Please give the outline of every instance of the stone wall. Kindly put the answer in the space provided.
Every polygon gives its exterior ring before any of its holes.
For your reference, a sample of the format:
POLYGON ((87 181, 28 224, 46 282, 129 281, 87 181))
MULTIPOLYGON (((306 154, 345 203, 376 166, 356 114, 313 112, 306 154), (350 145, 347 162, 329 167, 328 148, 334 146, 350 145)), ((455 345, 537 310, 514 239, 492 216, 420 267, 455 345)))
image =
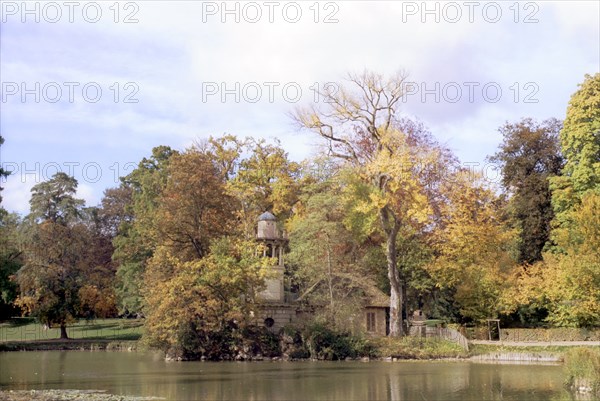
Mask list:
POLYGON ((272 332, 277 332, 284 326, 295 323, 307 315, 307 311, 301 309, 297 306, 284 304, 262 304, 255 313, 254 324, 260 327, 267 326, 272 332), (266 319, 272 319, 272 326, 268 327, 270 323, 266 319))

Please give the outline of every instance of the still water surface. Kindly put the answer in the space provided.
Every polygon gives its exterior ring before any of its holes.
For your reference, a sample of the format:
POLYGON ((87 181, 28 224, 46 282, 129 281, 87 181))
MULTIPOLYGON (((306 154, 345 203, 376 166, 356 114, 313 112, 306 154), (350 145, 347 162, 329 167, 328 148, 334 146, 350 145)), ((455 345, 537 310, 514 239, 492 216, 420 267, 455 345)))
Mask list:
POLYGON ((530 401, 564 399, 562 366, 485 364, 465 362, 281 362, 214 363, 204 362, 165 362, 160 355, 152 353, 49 351, 45 352, 18 352, 0 353, 0 389, 85 389, 106 390, 113 394, 162 397, 168 400, 429 400, 516 400, 530 401))

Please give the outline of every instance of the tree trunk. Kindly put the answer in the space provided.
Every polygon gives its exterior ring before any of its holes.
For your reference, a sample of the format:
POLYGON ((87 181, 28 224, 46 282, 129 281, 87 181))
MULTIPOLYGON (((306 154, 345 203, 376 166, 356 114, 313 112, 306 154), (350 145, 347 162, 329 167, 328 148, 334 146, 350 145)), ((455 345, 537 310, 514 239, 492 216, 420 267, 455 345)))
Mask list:
POLYGON ((334 311, 334 301, 333 292, 332 269, 332 264, 330 248, 329 236, 327 234, 326 239, 327 239, 326 250, 327 254, 328 272, 328 284, 329 288, 330 306, 330 311, 333 315, 334 311))
POLYGON ((398 337, 403 335, 403 331, 402 310, 403 302, 402 283, 399 272, 397 268, 396 240, 400 225, 397 219, 393 216, 393 223, 390 222, 390 215, 392 214, 386 207, 380 210, 380 217, 384 230, 387 235, 386 246, 386 255, 388 271, 388 277, 390 284, 390 320, 389 335, 393 337, 398 337))
POLYGON ((68 336, 66 329, 66 325, 63 323, 61 323, 60 328, 60 339, 69 339, 68 336))
MULTIPOLYGON (((403 303, 402 288, 396 266, 394 262, 390 260, 396 257, 390 258, 388 254, 388 276, 390 284, 390 336, 395 337, 403 336, 402 307, 403 303)), ((388 253, 389 249, 385 252, 388 253)), ((395 245, 394 250, 395 252, 395 245)))

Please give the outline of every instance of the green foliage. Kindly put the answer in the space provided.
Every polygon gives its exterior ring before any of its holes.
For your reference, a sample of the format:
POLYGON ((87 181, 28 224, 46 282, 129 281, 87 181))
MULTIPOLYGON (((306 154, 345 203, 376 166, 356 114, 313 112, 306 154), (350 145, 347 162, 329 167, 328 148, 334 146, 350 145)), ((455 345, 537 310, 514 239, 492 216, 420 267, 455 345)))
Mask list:
POLYGON ((366 341, 360 337, 353 336, 347 332, 337 332, 333 330, 325 323, 315 321, 303 328, 301 334, 303 342, 310 355, 311 358, 322 360, 342 360, 346 358, 354 358, 358 356, 368 356, 371 351, 366 341))
POLYGON ((83 200, 75 198, 78 183, 75 178, 71 177, 64 173, 60 172, 54 175, 51 179, 35 185, 31 190, 32 194, 30 201, 30 213, 29 217, 38 221, 51 221, 49 222, 65 225, 79 218, 79 215, 84 204, 83 200))
POLYGON ((81 223, 83 201, 74 197, 77 189, 77 181, 63 173, 57 173, 49 180, 35 185, 32 189, 32 196, 30 202, 31 210, 28 220, 32 223, 25 251, 24 264, 16 276, 20 291, 16 304, 26 312, 48 325, 59 324, 63 330, 61 337, 66 337, 65 325, 75 319, 78 314, 79 300, 79 290, 83 287, 82 272, 85 266, 89 248, 87 227, 81 223))
POLYGON ((316 182, 305 187, 301 196, 294 215, 287 223, 290 242, 290 252, 286 259, 290 265, 294 267, 292 279, 302 299, 314 305, 323 305, 318 312, 328 319, 332 328, 350 330, 357 317, 357 310, 367 301, 365 291, 366 286, 374 287, 368 267, 360 262, 369 246, 363 241, 356 239, 344 224, 345 210, 344 199, 340 194, 343 184, 335 178, 322 182, 316 182))
POLYGON ((575 348, 566 352, 564 359, 565 365, 565 385, 574 390, 578 390, 583 387, 595 394, 600 394, 600 350, 587 348, 575 348))
POLYGON ((249 325, 244 327, 241 331, 242 343, 242 348, 247 350, 252 355, 261 355, 264 357, 277 357, 281 355, 279 340, 279 336, 265 327, 258 327, 249 325))
POLYGON ((23 256, 18 244, 18 238, 19 234, 18 229, 21 223, 19 217, 15 214, 10 214, 0 214, 0 320, 7 318, 18 312, 12 305, 18 294, 18 287, 14 280, 14 276, 21 267, 23 263, 23 256))
POLYGON ((106 205, 121 203, 110 215, 115 216, 126 216, 119 222, 118 233, 113 241, 115 249, 113 259, 117 264, 117 274, 116 293, 119 299, 119 308, 121 313, 140 313, 143 308, 143 294, 142 289, 143 275, 146 269, 147 262, 151 257, 157 242, 157 226, 156 209, 158 205, 160 195, 166 185, 167 177, 167 169, 171 158, 178 153, 165 145, 153 148, 151 157, 142 159, 135 170, 122 179, 121 191, 126 193, 120 201, 115 200, 116 194, 109 193, 102 202, 106 205))
POLYGON ((502 169, 502 183, 507 192, 512 195, 508 207, 514 225, 519 231, 520 240, 518 262, 531 264, 542 259, 542 251, 550 235, 550 224, 554 216, 551 201, 551 195, 548 178, 559 175, 563 164, 560 148, 558 134, 562 126, 560 122, 554 119, 546 120, 540 124, 529 118, 516 123, 507 123, 499 129, 503 136, 503 141, 498 152, 489 159, 494 162, 502 169))
MULTIPOLYGON (((566 160, 562 175, 551 180, 552 202, 556 217, 554 224, 553 238, 567 235, 574 225, 572 213, 577 207, 583 197, 589 192, 600 193, 600 72, 592 76, 586 75, 584 81, 577 92, 572 95, 567 112, 563 128, 560 133, 560 139, 562 152, 566 160)), ((557 251, 565 252, 559 245, 557 251)))
POLYGON ((586 75, 584 81, 577 92, 571 97, 563 129, 560 134, 562 150, 567 161, 564 170, 564 175, 570 178, 575 192, 581 194, 600 185, 600 162, 598 158, 600 154, 600 72, 592 76, 586 75))

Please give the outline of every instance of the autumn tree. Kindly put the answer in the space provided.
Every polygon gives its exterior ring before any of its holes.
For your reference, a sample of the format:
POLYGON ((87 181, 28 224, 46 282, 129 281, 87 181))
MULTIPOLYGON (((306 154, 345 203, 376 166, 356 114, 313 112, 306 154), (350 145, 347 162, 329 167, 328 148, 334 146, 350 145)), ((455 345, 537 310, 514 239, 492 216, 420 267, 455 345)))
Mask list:
POLYGON ((594 193, 588 193, 582 197, 579 205, 570 213, 573 225, 571 229, 556 237, 557 245, 562 251, 557 253, 548 252, 544 254, 544 260, 518 272, 511 280, 512 285, 507 292, 505 303, 510 311, 515 310, 521 305, 530 305, 548 310, 547 322, 556 326, 577 327, 597 327, 600 323, 600 251, 600 196, 594 193))
POLYGON ((481 321, 487 318, 496 317, 504 311, 499 301, 516 264, 515 240, 516 232, 511 230, 503 216, 503 204, 486 184, 479 173, 463 169, 445 183, 446 202, 442 207, 442 217, 444 221, 436 233, 435 258, 429 267, 436 286, 440 288, 448 288, 453 290, 453 300, 458 306, 462 317, 468 320, 481 321))
POLYGON ((547 319, 557 325, 582 326, 597 326, 600 322, 600 273, 599 232, 600 222, 597 218, 600 214, 600 72, 593 75, 586 75, 584 81, 570 99, 563 128, 560 133, 561 150, 566 160, 562 175, 552 180, 552 200, 556 214, 552 236, 557 245, 557 253, 547 255, 544 271, 551 275, 545 296, 550 304, 550 313, 547 319))
POLYGON ((237 203, 235 199, 227 193, 225 180, 218 174, 218 170, 207 155, 195 149, 190 149, 183 153, 173 156, 167 169, 167 181, 164 189, 157 200, 158 204, 155 216, 161 224, 155 229, 159 245, 171 247, 181 260, 187 261, 201 258, 209 254, 210 240, 234 233, 234 220, 237 203))
POLYGON ((81 255, 85 257, 81 265, 82 286, 79 290, 79 303, 78 316, 88 318, 102 318, 115 317, 117 313, 117 299, 115 291, 116 265, 112 259, 114 248, 112 244, 113 237, 109 221, 106 220, 102 208, 96 207, 87 207, 82 210, 82 216, 80 224, 85 228, 85 239, 88 244, 86 251, 81 255))
POLYGON ((166 185, 156 201, 155 217, 162 223, 156 229, 156 246, 145 273, 144 287, 147 317, 147 340, 154 345, 167 349, 174 348, 185 355, 196 353, 211 354, 208 349, 215 344, 215 338, 224 333, 227 324, 233 320, 241 321, 248 314, 242 311, 252 304, 254 294, 261 289, 264 282, 267 259, 260 259, 256 241, 231 240, 227 235, 235 233, 237 200, 228 193, 224 176, 219 173, 219 169, 210 157, 195 147, 172 157, 166 171, 166 185))
POLYGON ((547 321, 558 326, 597 326, 600 322, 600 259, 599 246, 600 183, 600 73, 593 76, 587 75, 577 92, 571 97, 560 137, 561 152, 566 162, 561 175, 551 178, 552 203, 555 214, 551 236, 554 246, 551 251, 544 254, 544 260, 515 274, 513 291, 508 291, 507 297, 514 311, 519 305, 532 305, 548 309, 547 321))
MULTIPOLYGON (((319 311, 317 318, 325 319, 332 327, 342 330, 351 329, 366 295, 365 290, 377 288, 367 267, 362 262, 366 249, 345 225, 346 207, 343 192, 344 185, 339 172, 324 181, 308 172, 305 178, 305 183, 294 213, 286 225, 289 233, 290 252, 286 259, 290 272, 290 278, 303 301, 308 301, 314 305, 323 305, 323 309, 319 311)), ((313 165, 322 163, 316 161, 313 165)))
POLYGON ((291 215, 291 211, 298 198, 301 185, 300 178, 300 164, 290 160, 288 154, 281 146, 280 141, 274 140, 272 144, 264 139, 245 138, 241 139, 231 135, 215 138, 211 138, 205 143, 198 144, 197 148, 208 155, 213 161, 225 179, 228 193, 237 199, 239 203, 235 213, 239 220, 241 232, 248 238, 253 238, 257 217, 265 211, 270 211, 277 215, 280 220, 284 221, 291 215))
POLYGON ((25 263, 16 276, 20 291, 16 304, 45 324, 51 325, 55 324, 60 326, 61 338, 67 338, 66 325, 77 317, 78 312, 82 265, 85 261, 86 250, 89 245, 86 241, 86 229, 80 222, 81 208, 84 204, 83 200, 76 198, 77 180, 63 173, 57 173, 49 180, 35 185, 32 189, 29 220, 33 225, 28 244, 25 248, 25 263))
POLYGON ((167 180, 167 167, 172 156, 178 153, 166 145, 153 148, 151 157, 142 159, 135 170, 122 179, 122 199, 116 200, 116 193, 110 193, 106 203, 122 203, 112 216, 119 221, 118 233, 113 242, 115 249, 113 258, 117 265, 117 278, 116 289, 121 313, 141 313, 143 309, 143 296, 142 289, 144 272, 148 261, 152 256, 157 243, 156 237, 158 221, 155 214, 159 199, 167 180))
POLYGON ((117 236, 121 231, 125 227, 133 222, 134 218, 132 207, 133 187, 126 185, 122 185, 114 188, 109 188, 105 190, 101 202, 98 216, 100 220, 105 233, 113 238, 117 236))
POLYGON ((300 127, 313 131, 326 140, 329 155, 343 160, 351 166, 362 183, 368 198, 356 204, 357 210, 366 215, 374 212, 377 220, 376 227, 384 236, 384 246, 387 263, 387 274, 390 290, 390 335, 398 336, 403 334, 402 313, 404 303, 403 288, 406 278, 398 267, 398 235, 403 227, 424 225, 435 213, 431 206, 428 189, 422 180, 423 166, 436 166, 442 152, 439 147, 415 139, 416 135, 403 127, 398 111, 406 86, 405 75, 397 74, 389 78, 369 72, 358 75, 349 75, 349 85, 320 93, 323 100, 322 107, 315 106, 297 110, 293 117, 300 127))
POLYGON ((261 254, 257 242, 230 238, 222 238, 213 240, 206 257, 184 261, 168 247, 159 247, 150 261, 146 275, 147 281, 157 284, 148 286, 146 295, 149 313, 145 325, 145 341, 154 347, 162 349, 172 358, 197 359, 201 356, 211 359, 219 359, 224 355, 231 353, 236 339, 233 331, 249 316, 253 306, 253 300, 251 295, 262 289, 268 271, 267 264, 269 259, 257 257, 261 254))
POLYGON ((531 119, 524 119, 517 123, 507 123, 499 129, 503 136, 503 141, 498 152, 489 159, 498 165, 502 172, 502 184, 510 196, 509 209, 516 226, 520 231, 519 262, 531 264, 542 259, 542 252, 550 236, 551 222, 554 216, 551 201, 551 194, 549 186, 549 179, 560 174, 563 164, 558 135, 562 125, 560 121, 554 119, 546 120, 540 124, 531 119))

